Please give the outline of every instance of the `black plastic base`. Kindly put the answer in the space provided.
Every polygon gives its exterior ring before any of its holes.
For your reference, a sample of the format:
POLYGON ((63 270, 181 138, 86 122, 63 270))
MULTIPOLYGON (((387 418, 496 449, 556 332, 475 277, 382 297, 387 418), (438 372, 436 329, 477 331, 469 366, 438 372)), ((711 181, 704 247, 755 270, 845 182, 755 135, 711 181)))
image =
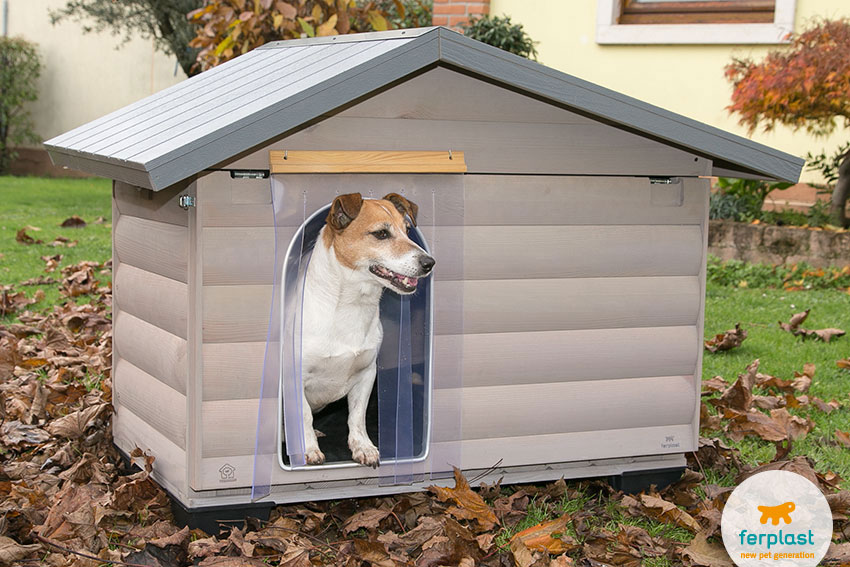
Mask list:
MULTIPOLYGON (((200 529, 209 534, 218 536, 223 527, 241 526, 249 517, 267 521, 275 503, 251 503, 197 508, 191 509, 184 506, 167 490, 163 487, 171 502, 171 507, 175 522, 179 526, 187 526, 191 529, 200 529)), ((141 470, 129 457, 125 452, 116 446, 122 461, 123 469, 118 472, 122 474, 131 474, 141 470)))
POLYGON ((263 521, 267 521, 275 505, 271 503, 256 503, 188 509, 171 496, 171 506, 175 521, 178 526, 187 526, 191 529, 200 529, 209 534, 218 536, 221 530, 231 527, 242 527, 248 517, 263 521))
POLYGON ((619 475, 612 475, 608 477, 608 482, 612 488, 628 493, 635 494, 648 489, 651 485, 655 485, 659 490, 664 488, 678 481, 681 477, 686 467, 676 467, 674 468, 655 469, 636 471, 629 471, 619 475))

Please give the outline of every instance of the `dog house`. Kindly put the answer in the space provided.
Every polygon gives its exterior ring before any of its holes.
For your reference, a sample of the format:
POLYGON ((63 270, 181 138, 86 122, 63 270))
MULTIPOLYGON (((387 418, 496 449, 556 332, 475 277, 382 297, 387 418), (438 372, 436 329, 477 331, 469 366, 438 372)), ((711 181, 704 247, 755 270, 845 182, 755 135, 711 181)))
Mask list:
POLYGON ((638 474, 681 469, 686 452, 697 449, 709 184, 711 175, 797 180, 804 161, 466 38, 442 27, 271 43, 45 143, 55 163, 113 179, 114 295, 114 440, 124 453, 138 446, 155 456, 154 477, 187 509, 247 504, 254 497, 265 503, 370 495, 421 489, 442 479, 454 464, 473 477, 511 482, 638 474), (409 446, 393 454, 376 469, 343 462, 303 467, 286 458, 299 439, 286 435, 287 382, 282 377, 293 355, 297 299, 298 264, 334 196, 354 192, 378 198, 391 191, 420 204, 419 237, 438 261, 428 287, 384 322, 385 343, 400 353, 383 368, 399 379, 385 396, 408 408, 390 443, 409 446))

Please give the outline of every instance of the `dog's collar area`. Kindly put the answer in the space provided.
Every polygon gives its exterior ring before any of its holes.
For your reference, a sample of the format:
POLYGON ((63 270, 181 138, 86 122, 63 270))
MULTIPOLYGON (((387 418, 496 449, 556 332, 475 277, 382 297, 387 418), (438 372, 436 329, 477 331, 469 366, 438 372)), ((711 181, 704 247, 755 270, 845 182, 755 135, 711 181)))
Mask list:
POLYGON ((406 293, 410 293, 416 290, 418 282, 418 278, 409 276, 405 276, 376 264, 372 264, 369 269, 372 273, 379 277, 388 281, 401 291, 406 293))

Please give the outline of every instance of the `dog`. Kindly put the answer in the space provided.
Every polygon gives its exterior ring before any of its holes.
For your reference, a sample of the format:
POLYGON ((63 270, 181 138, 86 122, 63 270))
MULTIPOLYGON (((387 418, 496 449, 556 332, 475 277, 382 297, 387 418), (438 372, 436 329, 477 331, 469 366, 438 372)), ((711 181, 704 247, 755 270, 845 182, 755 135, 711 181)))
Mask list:
POLYGON ((304 287, 302 319, 303 418, 306 463, 313 465, 323 464, 325 458, 318 445, 312 415, 334 401, 348 397, 348 444, 355 462, 377 468, 380 453, 368 436, 365 420, 367 406, 376 377, 376 359, 383 336, 378 304, 385 289, 404 295, 415 294, 419 280, 432 272, 435 260, 407 236, 408 230, 416 225, 418 206, 398 194, 390 193, 382 199, 363 199, 359 193, 338 196, 333 202, 313 250, 307 269, 304 287))

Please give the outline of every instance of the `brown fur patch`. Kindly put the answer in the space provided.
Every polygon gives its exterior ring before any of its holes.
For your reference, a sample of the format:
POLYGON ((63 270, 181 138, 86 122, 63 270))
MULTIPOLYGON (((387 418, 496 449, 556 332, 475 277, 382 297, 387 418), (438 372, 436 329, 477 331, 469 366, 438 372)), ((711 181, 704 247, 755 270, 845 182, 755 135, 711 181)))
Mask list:
POLYGON ((365 259, 378 259, 382 257, 394 257, 401 256, 417 246, 407 236, 407 227, 404 219, 393 203, 386 200, 371 200, 364 200, 357 216, 342 230, 328 229, 323 232, 323 244, 328 248, 333 245, 336 258, 344 266, 353 269, 365 259), (372 233, 388 226, 393 237, 382 241, 374 237, 372 233))

